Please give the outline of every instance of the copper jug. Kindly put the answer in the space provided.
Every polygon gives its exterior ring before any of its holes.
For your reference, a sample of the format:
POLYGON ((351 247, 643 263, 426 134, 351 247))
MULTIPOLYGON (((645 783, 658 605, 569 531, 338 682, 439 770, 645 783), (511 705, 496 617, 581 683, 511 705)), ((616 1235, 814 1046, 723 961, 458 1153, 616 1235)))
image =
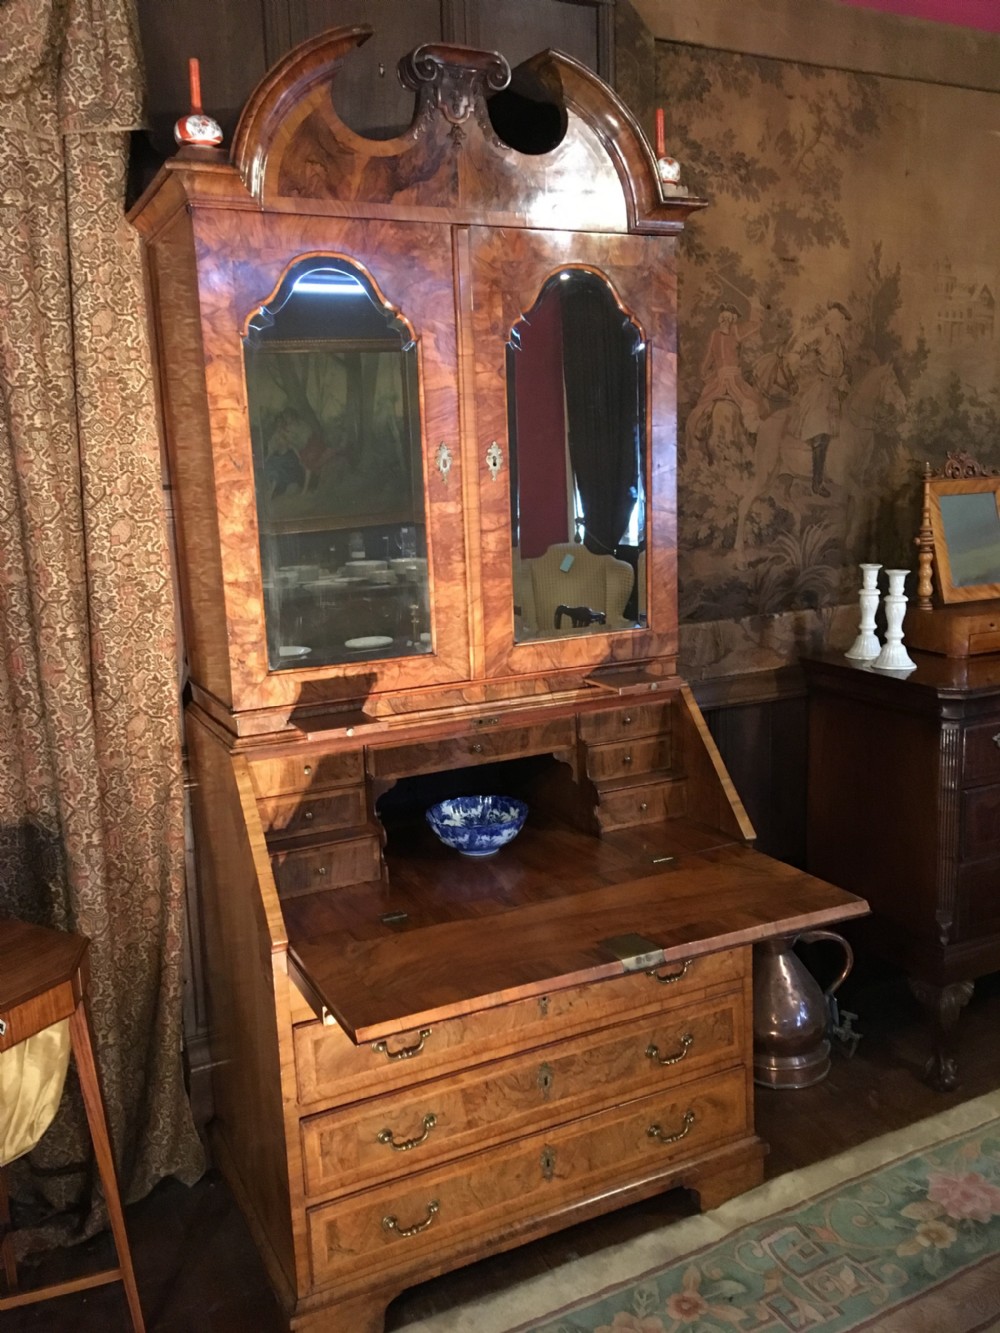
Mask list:
POLYGON ((827 1035, 831 1020, 830 999, 850 973, 853 965, 853 952, 848 942, 837 933, 825 930, 807 930, 793 936, 779 937, 753 946, 754 1082, 778 1089, 808 1087, 825 1079, 830 1067, 830 1043, 827 1035), (810 943, 822 940, 831 940, 843 948, 846 960, 840 973, 824 992, 793 949, 799 941, 810 943))

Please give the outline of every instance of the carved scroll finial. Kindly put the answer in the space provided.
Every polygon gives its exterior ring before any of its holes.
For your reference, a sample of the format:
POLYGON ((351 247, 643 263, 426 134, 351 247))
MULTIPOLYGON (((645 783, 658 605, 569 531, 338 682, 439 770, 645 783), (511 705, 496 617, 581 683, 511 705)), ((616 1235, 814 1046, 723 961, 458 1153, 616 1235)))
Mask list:
POLYGON ((985 466, 964 450, 957 450, 948 452, 941 474, 945 478, 956 479, 994 476, 998 474, 996 468, 985 466))
POLYGON ((511 73, 509 64, 501 55, 459 46, 440 44, 428 44, 420 47, 399 61, 399 77, 404 86, 419 94, 422 102, 427 100, 437 107, 452 126, 461 125, 475 113, 477 102, 484 101, 487 90, 494 92, 502 90, 510 81, 511 73))

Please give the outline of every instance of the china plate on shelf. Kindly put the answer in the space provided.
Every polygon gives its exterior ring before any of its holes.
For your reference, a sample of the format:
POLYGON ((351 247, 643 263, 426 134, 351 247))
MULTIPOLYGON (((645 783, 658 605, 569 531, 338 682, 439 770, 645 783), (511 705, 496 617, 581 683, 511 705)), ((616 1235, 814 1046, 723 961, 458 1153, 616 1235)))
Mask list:
POLYGON ((279 656, 285 658, 301 658, 309 655, 312 651, 310 647, 298 645, 284 645, 279 648, 279 656))
POLYGON ((390 636, 366 636, 345 641, 345 647, 352 650, 372 650, 390 646, 394 639, 390 636))

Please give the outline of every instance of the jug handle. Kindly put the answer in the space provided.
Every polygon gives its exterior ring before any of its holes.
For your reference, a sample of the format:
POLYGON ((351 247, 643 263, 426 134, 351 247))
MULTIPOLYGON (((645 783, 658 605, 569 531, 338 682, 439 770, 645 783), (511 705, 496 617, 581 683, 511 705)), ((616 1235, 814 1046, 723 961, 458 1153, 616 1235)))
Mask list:
POLYGON ((792 947, 800 941, 811 943, 823 940, 828 940, 839 944, 845 952, 845 964, 836 979, 824 990, 824 995, 828 997, 833 995, 849 975, 853 967, 854 959, 853 949, 846 939, 835 932, 821 929, 803 931, 792 938, 792 947))

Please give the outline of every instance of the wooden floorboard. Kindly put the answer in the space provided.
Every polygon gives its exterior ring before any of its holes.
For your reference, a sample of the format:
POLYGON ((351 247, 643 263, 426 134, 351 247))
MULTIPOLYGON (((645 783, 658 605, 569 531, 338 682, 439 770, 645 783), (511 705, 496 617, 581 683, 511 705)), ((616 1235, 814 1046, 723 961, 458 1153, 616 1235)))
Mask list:
MULTIPOLYGON (((932 1092, 919 1078, 927 1047, 918 1011, 901 976, 860 966, 842 991, 842 1008, 858 1013, 857 1026, 864 1034, 852 1059, 836 1051, 829 1077, 815 1088, 792 1091, 757 1090, 757 1129, 772 1146, 765 1166, 769 1178, 806 1165, 1000 1086, 1000 975, 981 981, 960 1025, 960 1087, 949 1095, 932 1092)), ((147 1199, 126 1209, 141 1297, 150 1333, 275 1333, 283 1326, 246 1228, 218 1176, 212 1173, 192 1189, 165 1181, 147 1199)), ((387 1320, 387 1333, 403 1328, 407 1322, 523 1280, 576 1257, 622 1241, 693 1212, 688 1196, 678 1190, 411 1289, 392 1303, 387 1320)), ((128 1326, 124 1297, 115 1285, 3 1314, 3 1333, 104 1333, 128 1326)), ((25 1274, 25 1281, 55 1281, 114 1262, 109 1239, 101 1237, 69 1252, 59 1252, 25 1274)))

